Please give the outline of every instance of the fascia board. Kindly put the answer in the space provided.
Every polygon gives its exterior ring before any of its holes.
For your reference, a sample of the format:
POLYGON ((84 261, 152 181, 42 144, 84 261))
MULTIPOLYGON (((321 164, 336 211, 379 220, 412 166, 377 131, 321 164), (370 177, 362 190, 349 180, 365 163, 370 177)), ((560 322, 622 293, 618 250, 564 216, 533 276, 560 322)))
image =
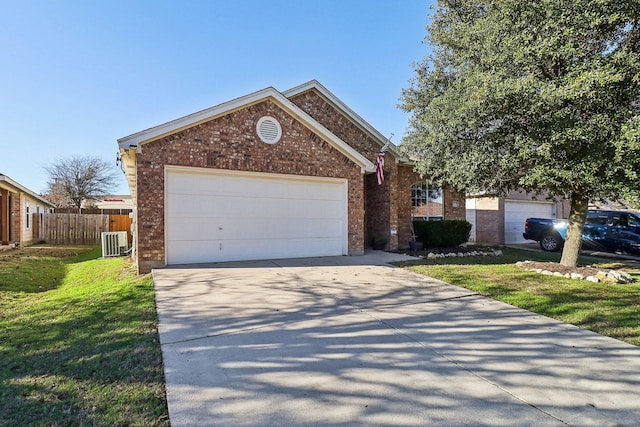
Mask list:
POLYGON ((133 134, 119 139, 118 140, 119 148, 124 149, 135 148, 139 149, 144 144, 212 119, 229 113, 235 110, 241 109, 261 101, 277 92, 274 88, 270 87, 221 104, 188 115, 165 123, 133 134))
POLYGON ((363 130, 379 142, 383 146, 389 141, 388 151, 393 154, 397 162, 407 163, 410 160, 399 153, 396 145, 378 131, 370 124, 348 106, 320 83, 316 79, 311 81, 295 87, 283 92, 284 97, 290 98, 310 90, 315 89, 331 104, 337 109, 341 111, 363 130))
POLYGON ((28 189, 5 175, 0 174, 0 182, 5 182, 11 187, 15 189, 23 192, 49 206, 55 208, 56 206, 52 203, 41 196, 28 189))

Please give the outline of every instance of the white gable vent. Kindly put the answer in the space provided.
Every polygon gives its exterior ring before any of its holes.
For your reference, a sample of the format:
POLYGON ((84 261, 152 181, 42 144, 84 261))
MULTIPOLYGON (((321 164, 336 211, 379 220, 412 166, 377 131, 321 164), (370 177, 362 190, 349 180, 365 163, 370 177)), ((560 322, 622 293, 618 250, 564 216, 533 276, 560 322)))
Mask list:
POLYGON ((268 144, 274 144, 278 142, 281 138, 282 134, 282 129, 280 123, 274 118, 270 116, 264 116, 258 120, 256 127, 257 134, 262 141, 268 144))

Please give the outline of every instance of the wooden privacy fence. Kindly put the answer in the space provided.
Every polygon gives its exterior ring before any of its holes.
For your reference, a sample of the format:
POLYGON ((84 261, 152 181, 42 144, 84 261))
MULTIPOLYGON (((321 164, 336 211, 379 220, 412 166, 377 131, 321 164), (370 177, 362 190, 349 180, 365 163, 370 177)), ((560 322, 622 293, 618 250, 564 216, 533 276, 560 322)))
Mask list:
POLYGON ((131 241, 130 231, 131 219, 128 215, 79 214, 64 213, 42 214, 33 213, 32 219, 34 230, 34 240, 54 244, 80 244, 84 245, 93 244, 100 244, 101 240, 101 233, 108 231, 128 231, 129 241, 131 241))

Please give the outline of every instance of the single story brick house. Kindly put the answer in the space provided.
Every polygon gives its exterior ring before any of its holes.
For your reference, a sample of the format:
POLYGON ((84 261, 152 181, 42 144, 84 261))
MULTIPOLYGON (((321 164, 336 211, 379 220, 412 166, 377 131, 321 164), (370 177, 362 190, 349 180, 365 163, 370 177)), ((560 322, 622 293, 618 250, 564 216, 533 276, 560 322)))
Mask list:
POLYGON ((52 203, 3 174, 0 174, 0 245, 8 245, 17 243, 22 246, 26 246, 34 243, 33 228, 31 214, 41 214, 53 212, 55 207, 52 203))
MULTIPOLYGON (((401 155, 393 144, 316 80, 282 92, 270 87, 119 139, 119 151, 134 203, 134 254, 141 274, 166 265, 226 261, 362 254, 375 234, 384 236, 388 250, 408 247, 411 237, 412 185, 422 180, 413 170, 412 162, 401 155), (376 178, 376 158, 386 143, 384 180, 380 186, 376 178)), ((465 212, 463 196, 444 188, 442 217, 464 219, 465 212)))

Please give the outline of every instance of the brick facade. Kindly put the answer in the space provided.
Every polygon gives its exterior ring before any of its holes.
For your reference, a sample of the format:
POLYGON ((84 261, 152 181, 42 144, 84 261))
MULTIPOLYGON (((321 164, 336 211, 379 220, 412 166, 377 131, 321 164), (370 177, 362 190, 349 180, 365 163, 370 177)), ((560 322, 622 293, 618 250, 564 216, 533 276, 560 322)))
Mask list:
MULTIPOLYGON (((167 166, 180 166, 346 179, 348 183, 348 254, 362 254, 369 245, 374 232, 386 237, 386 249, 391 250, 408 247, 411 236, 411 185, 419 180, 411 165, 399 162, 392 152, 387 152, 385 160, 385 181, 379 186, 373 173, 363 174, 362 166, 336 148, 335 142, 328 141, 326 130, 310 131, 309 121, 315 121, 371 162, 375 162, 383 141, 355 119, 319 91, 312 88, 289 97, 292 107, 268 98, 241 105, 212 118, 145 142, 133 157, 135 165, 135 177, 138 269, 143 273, 165 265, 165 172, 167 166), (278 120, 282 128, 282 138, 278 143, 270 145, 261 141, 256 133, 256 122, 267 114, 278 120), (299 108, 314 120, 301 118, 300 113, 290 114, 299 108)), ((464 198, 455 206, 446 200, 445 216, 464 218, 464 198)))
POLYGON ((348 245, 350 254, 361 254, 364 250, 364 178, 359 167, 321 138, 270 101, 264 101, 205 123, 195 126, 146 144, 137 157, 137 186, 138 194, 137 207, 139 270, 145 272, 165 264, 164 225, 164 173, 165 165, 237 170, 256 172, 339 178, 346 178, 348 182, 348 245), (256 134, 255 127, 257 120, 265 115, 270 115, 281 123, 283 135, 281 141, 273 145, 263 143, 256 134))

